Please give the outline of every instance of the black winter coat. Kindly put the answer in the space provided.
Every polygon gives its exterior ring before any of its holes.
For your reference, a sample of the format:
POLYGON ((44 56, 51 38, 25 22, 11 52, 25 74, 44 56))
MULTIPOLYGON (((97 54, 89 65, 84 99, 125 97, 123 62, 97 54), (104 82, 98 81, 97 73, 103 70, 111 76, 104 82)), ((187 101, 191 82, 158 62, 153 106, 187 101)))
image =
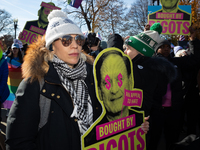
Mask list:
MULTIPOLYGON (((183 90, 183 84, 184 76, 182 75, 193 73, 194 70, 199 66, 200 58, 200 44, 198 39, 196 39, 192 41, 189 41, 189 44, 190 50, 194 51, 194 54, 188 55, 190 56, 178 57, 173 57, 169 56, 167 59, 173 64, 176 69, 177 73, 177 76, 175 80, 170 84, 172 95, 171 99, 172 103, 172 108, 175 109, 179 109, 182 107, 183 103, 183 97, 187 91, 187 89, 183 90)), ((157 57, 164 57, 160 54, 157 54, 157 57)))
MULTIPOLYGON (((23 80, 20 84, 16 93, 16 98, 11 108, 9 116, 7 122, 7 133, 6 138, 7 150, 68 150, 80 150, 81 148, 80 133, 76 118, 69 118, 72 113, 73 109, 73 101, 69 93, 65 89, 62 85, 58 75, 51 62, 49 64, 50 67, 48 73, 44 77, 45 82, 40 92, 40 88, 38 80, 32 83, 23 80), (40 119, 40 112, 39 101, 40 93, 51 100, 50 114, 49 112, 48 122, 38 131, 38 126, 40 119)), ((93 119, 96 120, 100 115, 102 111, 102 108, 96 97, 95 92, 93 78, 92 70, 92 66, 87 65, 88 77, 85 79, 92 102, 93 108, 93 119)))
POLYGON ((133 64, 134 84, 134 88, 138 88, 143 90, 143 103, 142 108, 145 112, 145 116, 149 115, 152 108, 155 108, 160 109, 162 106, 162 98, 165 94, 167 89, 167 84, 173 80, 174 80, 176 76, 176 72, 172 64, 163 58, 155 58, 143 56, 139 54, 134 58, 132 60, 133 64))

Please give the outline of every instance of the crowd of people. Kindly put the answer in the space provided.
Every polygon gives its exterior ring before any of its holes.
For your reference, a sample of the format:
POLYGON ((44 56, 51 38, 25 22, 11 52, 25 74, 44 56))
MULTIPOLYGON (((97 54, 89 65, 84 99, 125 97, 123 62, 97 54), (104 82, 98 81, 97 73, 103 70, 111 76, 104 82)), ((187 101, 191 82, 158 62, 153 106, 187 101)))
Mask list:
MULTIPOLYGON (((36 42, 29 45, 25 49, 21 50, 19 43, 15 42, 8 48, 4 55, 0 51, 0 104, 5 103, 5 108, 10 109, 7 120, 6 137, 6 146, 7 150, 25 150, 29 149, 52 150, 63 150, 67 149, 76 150, 81 150, 81 137, 102 113, 102 107, 96 96, 95 85, 102 89, 98 95, 105 104, 110 103, 108 97, 116 93, 120 94, 120 89, 111 89, 109 94, 103 93, 103 88, 100 75, 98 82, 100 83, 95 83, 93 75, 93 69, 94 62, 99 53, 103 50, 110 47, 115 47, 128 56, 132 62, 133 76, 127 75, 124 81, 128 86, 132 86, 129 81, 132 77, 134 80, 134 87, 143 90, 143 101, 142 108, 136 108, 145 111, 145 120, 141 127, 146 134, 146 150, 157 150, 162 135, 163 133, 167 150, 190 149, 190 146, 198 148, 200 141, 194 145, 191 143, 181 147, 180 141, 180 135, 186 125, 186 137, 193 135, 197 136, 192 140, 197 142, 196 138, 200 133, 200 103, 199 88, 200 46, 199 40, 196 36, 195 30, 191 25, 190 32, 189 48, 185 50, 180 46, 175 46, 172 53, 171 43, 168 40, 161 37, 162 27, 160 23, 156 23, 151 26, 147 25, 142 33, 132 36, 128 36, 124 38, 118 34, 112 34, 108 36, 107 42, 103 41, 94 33, 90 33, 85 37, 79 27, 68 18, 65 13, 60 10, 53 10, 48 17, 49 24, 47 28, 45 36, 38 38, 36 42), (16 83, 16 78, 14 78, 12 83, 13 74, 15 69, 23 71, 16 83)), ((120 117, 121 114, 114 116, 112 110, 122 109, 122 104, 113 103, 108 107, 105 106, 107 112, 112 111, 103 119, 108 122, 120 117)), ((123 61, 120 61, 119 52, 108 52, 118 59, 112 63, 121 65, 123 61)), ((105 68, 117 70, 117 68, 110 68, 110 62, 103 59, 101 65, 105 68)), ((127 66, 125 63, 124 70, 127 66)))

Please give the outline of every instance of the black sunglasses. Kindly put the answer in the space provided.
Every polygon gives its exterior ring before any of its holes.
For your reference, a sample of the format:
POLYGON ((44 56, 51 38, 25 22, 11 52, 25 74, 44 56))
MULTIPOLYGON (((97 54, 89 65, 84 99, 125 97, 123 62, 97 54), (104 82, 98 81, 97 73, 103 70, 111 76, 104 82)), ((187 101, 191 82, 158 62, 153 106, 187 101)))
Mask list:
POLYGON ((74 39, 79 46, 83 46, 85 42, 85 37, 81 35, 77 35, 76 37, 72 37, 71 35, 67 35, 63 36, 62 38, 57 39, 57 40, 61 40, 63 46, 67 47, 72 43, 73 39, 74 39))

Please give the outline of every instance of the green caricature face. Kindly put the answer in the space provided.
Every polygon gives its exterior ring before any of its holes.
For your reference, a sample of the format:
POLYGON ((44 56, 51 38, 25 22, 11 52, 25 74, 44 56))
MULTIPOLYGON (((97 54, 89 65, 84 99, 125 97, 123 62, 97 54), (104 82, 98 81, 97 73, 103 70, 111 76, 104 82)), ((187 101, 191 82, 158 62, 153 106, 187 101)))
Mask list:
POLYGON ((48 19, 47 18, 49 14, 51 11, 51 9, 44 7, 44 8, 40 10, 38 14, 39 18, 39 20, 42 20, 40 21, 44 22, 48 23, 48 19))
POLYGON ((168 9, 175 7, 178 7, 176 6, 179 1, 180 0, 161 0, 162 7, 168 9))
MULTIPOLYGON (((124 93, 124 88, 129 89, 129 80, 125 63, 121 57, 116 54, 113 54, 109 56, 104 60, 100 71, 101 75, 101 80, 100 87, 101 91, 99 91, 99 94, 101 94, 101 98, 108 113, 113 113, 113 114, 117 113, 117 114, 121 112, 122 108, 124 93)), ((127 106, 123 106, 123 108, 125 107, 127 106)))
POLYGON ((51 2, 47 3, 43 2, 41 3, 41 7, 39 11, 38 12, 39 20, 44 23, 47 23, 48 25, 48 18, 47 18, 49 14, 53 9, 55 5, 55 4, 51 2))

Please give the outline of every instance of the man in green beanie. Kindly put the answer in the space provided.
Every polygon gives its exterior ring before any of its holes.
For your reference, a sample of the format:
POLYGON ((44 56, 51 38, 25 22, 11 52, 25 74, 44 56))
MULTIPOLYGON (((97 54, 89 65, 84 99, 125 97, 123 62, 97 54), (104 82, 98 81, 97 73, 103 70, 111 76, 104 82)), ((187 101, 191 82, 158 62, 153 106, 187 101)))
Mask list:
MULTIPOLYGON (((151 133, 151 128, 154 124, 153 119, 155 110, 158 114, 160 109, 162 109, 162 98, 165 94, 167 90, 167 85, 174 80, 176 76, 176 72, 174 66, 168 61, 162 58, 156 58, 152 57, 155 52, 157 46, 162 40, 159 34, 162 32, 162 27, 159 23, 155 23, 155 24, 151 26, 150 30, 145 31, 134 36, 129 37, 126 42, 126 47, 125 54, 129 55, 132 60, 133 66, 134 82, 134 88, 138 88, 143 90, 143 103, 142 108, 145 112, 145 116, 150 115, 149 122, 150 126, 149 133, 147 133, 147 141, 146 139, 147 150, 157 150, 155 149, 149 149, 151 133)), ((160 119, 158 116, 158 120, 160 119)))

